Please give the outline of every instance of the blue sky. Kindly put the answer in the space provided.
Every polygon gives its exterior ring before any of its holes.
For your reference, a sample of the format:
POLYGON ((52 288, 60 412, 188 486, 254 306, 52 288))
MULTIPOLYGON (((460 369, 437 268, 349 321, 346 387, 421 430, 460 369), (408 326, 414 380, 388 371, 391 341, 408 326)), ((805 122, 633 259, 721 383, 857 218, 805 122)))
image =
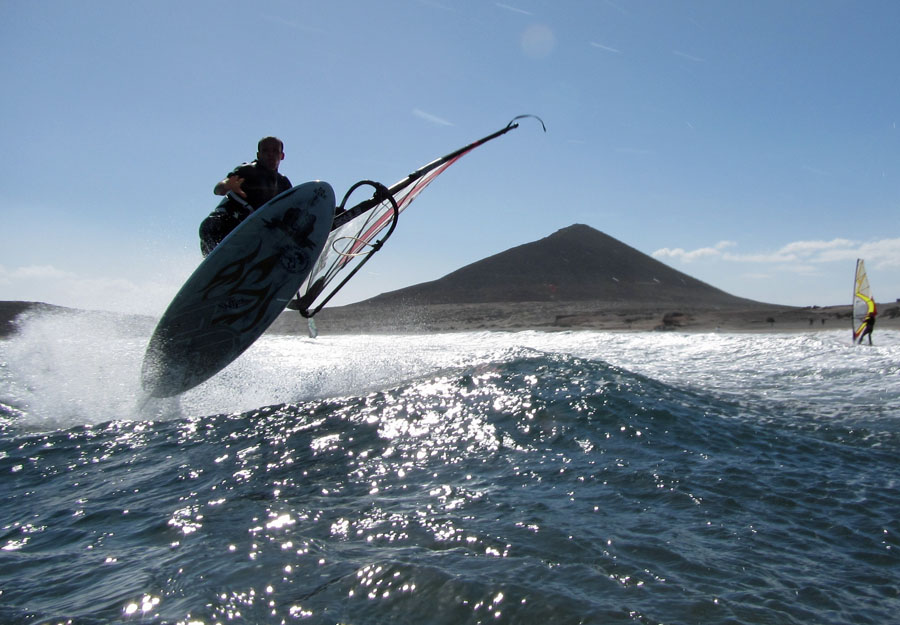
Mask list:
POLYGON ((520 128, 466 156, 432 184, 403 215, 392 239, 353 281, 338 304, 443 276, 457 268, 576 223, 588 224, 667 264, 735 295, 775 303, 805 306, 848 304, 856 257, 865 258, 877 300, 900 299, 900 82, 896 74, 900 4, 892 0, 734 0, 549 0, 226 1, 0 0, 0 147, 0 300, 35 300, 75 307, 159 314, 200 260, 196 226, 217 203, 211 189, 235 164, 254 158, 257 139, 273 133, 286 141, 282 172, 296 184, 315 178, 330 182, 339 196, 358 179, 374 179, 389 185, 425 163, 505 125, 517 114, 538 114, 549 130, 525 120, 520 128))

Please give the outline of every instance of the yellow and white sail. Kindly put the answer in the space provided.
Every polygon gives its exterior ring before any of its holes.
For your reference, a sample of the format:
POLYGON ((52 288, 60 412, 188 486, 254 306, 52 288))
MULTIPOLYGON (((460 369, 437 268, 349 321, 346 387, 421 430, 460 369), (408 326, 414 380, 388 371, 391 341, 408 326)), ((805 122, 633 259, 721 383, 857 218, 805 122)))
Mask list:
POLYGON ((852 318, 853 340, 856 341, 866 326, 865 320, 868 314, 877 315, 875 302, 872 295, 871 290, 867 276, 863 259, 858 259, 857 261, 852 304, 852 318))

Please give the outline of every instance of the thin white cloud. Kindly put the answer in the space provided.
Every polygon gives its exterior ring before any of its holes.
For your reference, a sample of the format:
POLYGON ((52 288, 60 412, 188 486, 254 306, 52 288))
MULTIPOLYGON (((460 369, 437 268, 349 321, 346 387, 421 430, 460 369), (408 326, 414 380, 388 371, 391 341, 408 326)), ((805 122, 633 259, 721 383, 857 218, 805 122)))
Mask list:
POLYGON ((858 257, 866 260, 867 265, 878 269, 882 269, 894 267, 900 267, 900 238, 886 239, 862 244, 858 250, 858 257))
POLYGON ((417 117, 424 120, 438 125, 447 126, 454 126, 451 122, 432 114, 426 112, 419 109, 413 109, 412 113, 417 117))
POLYGON ((50 265, 38 265, 10 268, 0 265, 0 284, 9 284, 19 282, 25 282, 31 280, 51 280, 70 279, 75 277, 75 274, 55 267, 50 265))
POLYGON ((617 54, 621 54, 621 51, 615 48, 608 46, 593 41, 590 42, 590 46, 606 51, 617 54))
POLYGON ((508 11, 529 16, 533 16, 533 13, 523 9, 506 4, 502 3, 494 3, 497 7, 508 11))
POLYGON ((673 50, 673 54, 682 58, 698 63, 706 63, 705 59, 696 56, 677 50, 673 50))
POLYGON ((721 257, 724 249, 736 245, 736 243, 729 241, 722 241, 711 247, 700 248, 692 251, 687 251, 682 248, 663 248, 652 253, 653 258, 667 258, 676 259, 688 263, 704 257, 721 257))
POLYGON ((859 258, 864 258, 869 266, 881 269, 900 266, 900 238, 886 239, 864 243, 847 239, 837 238, 827 241, 798 241, 789 243, 776 250, 744 253, 726 251, 726 249, 736 247, 736 243, 728 241, 720 242, 714 246, 688 250, 681 248, 662 248, 652 253, 653 258, 676 260, 687 263, 701 259, 716 259, 728 262, 762 264, 782 264, 785 270, 795 272, 816 272, 816 266, 826 263, 850 261, 859 258))
POLYGON ((790 243, 780 248, 783 253, 795 256, 807 257, 835 251, 843 251, 856 248, 859 244, 855 241, 841 238, 837 238, 829 241, 799 241, 790 243))

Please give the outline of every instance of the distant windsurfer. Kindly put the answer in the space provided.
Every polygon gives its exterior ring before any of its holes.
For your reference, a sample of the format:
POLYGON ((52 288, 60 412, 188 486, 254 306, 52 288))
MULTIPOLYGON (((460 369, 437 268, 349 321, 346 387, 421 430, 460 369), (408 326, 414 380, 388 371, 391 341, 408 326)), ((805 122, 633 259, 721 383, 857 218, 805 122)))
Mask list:
POLYGON ((288 178, 278 172, 279 165, 284 158, 283 143, 278 137, 269 136, 259 140, 256 160, 238 166, 214 187, 213 194, 227 197, 201 224, 199 231, 202 255, 206 256, 233 230, 255 210, 283 191, 290 189, 292 185, 288 178))
POLYGON ((876 312, 870 311, 864 319, 864 327, 859 336, 858 343, 862 345, 863 338, 868 336, 868 344, 872 346, 872 334, 875 324, 876 312))

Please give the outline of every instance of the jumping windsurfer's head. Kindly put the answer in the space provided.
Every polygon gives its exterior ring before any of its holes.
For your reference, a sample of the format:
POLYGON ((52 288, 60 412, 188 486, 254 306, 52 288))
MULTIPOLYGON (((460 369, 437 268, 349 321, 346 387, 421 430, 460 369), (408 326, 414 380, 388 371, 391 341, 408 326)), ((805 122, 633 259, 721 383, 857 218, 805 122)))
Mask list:
POLYGON ((284 159, 283 142, 275 136, 268 136, 261 139, 258 144, 257 161, 272 171, 278 171, 279 164, 284 159))

